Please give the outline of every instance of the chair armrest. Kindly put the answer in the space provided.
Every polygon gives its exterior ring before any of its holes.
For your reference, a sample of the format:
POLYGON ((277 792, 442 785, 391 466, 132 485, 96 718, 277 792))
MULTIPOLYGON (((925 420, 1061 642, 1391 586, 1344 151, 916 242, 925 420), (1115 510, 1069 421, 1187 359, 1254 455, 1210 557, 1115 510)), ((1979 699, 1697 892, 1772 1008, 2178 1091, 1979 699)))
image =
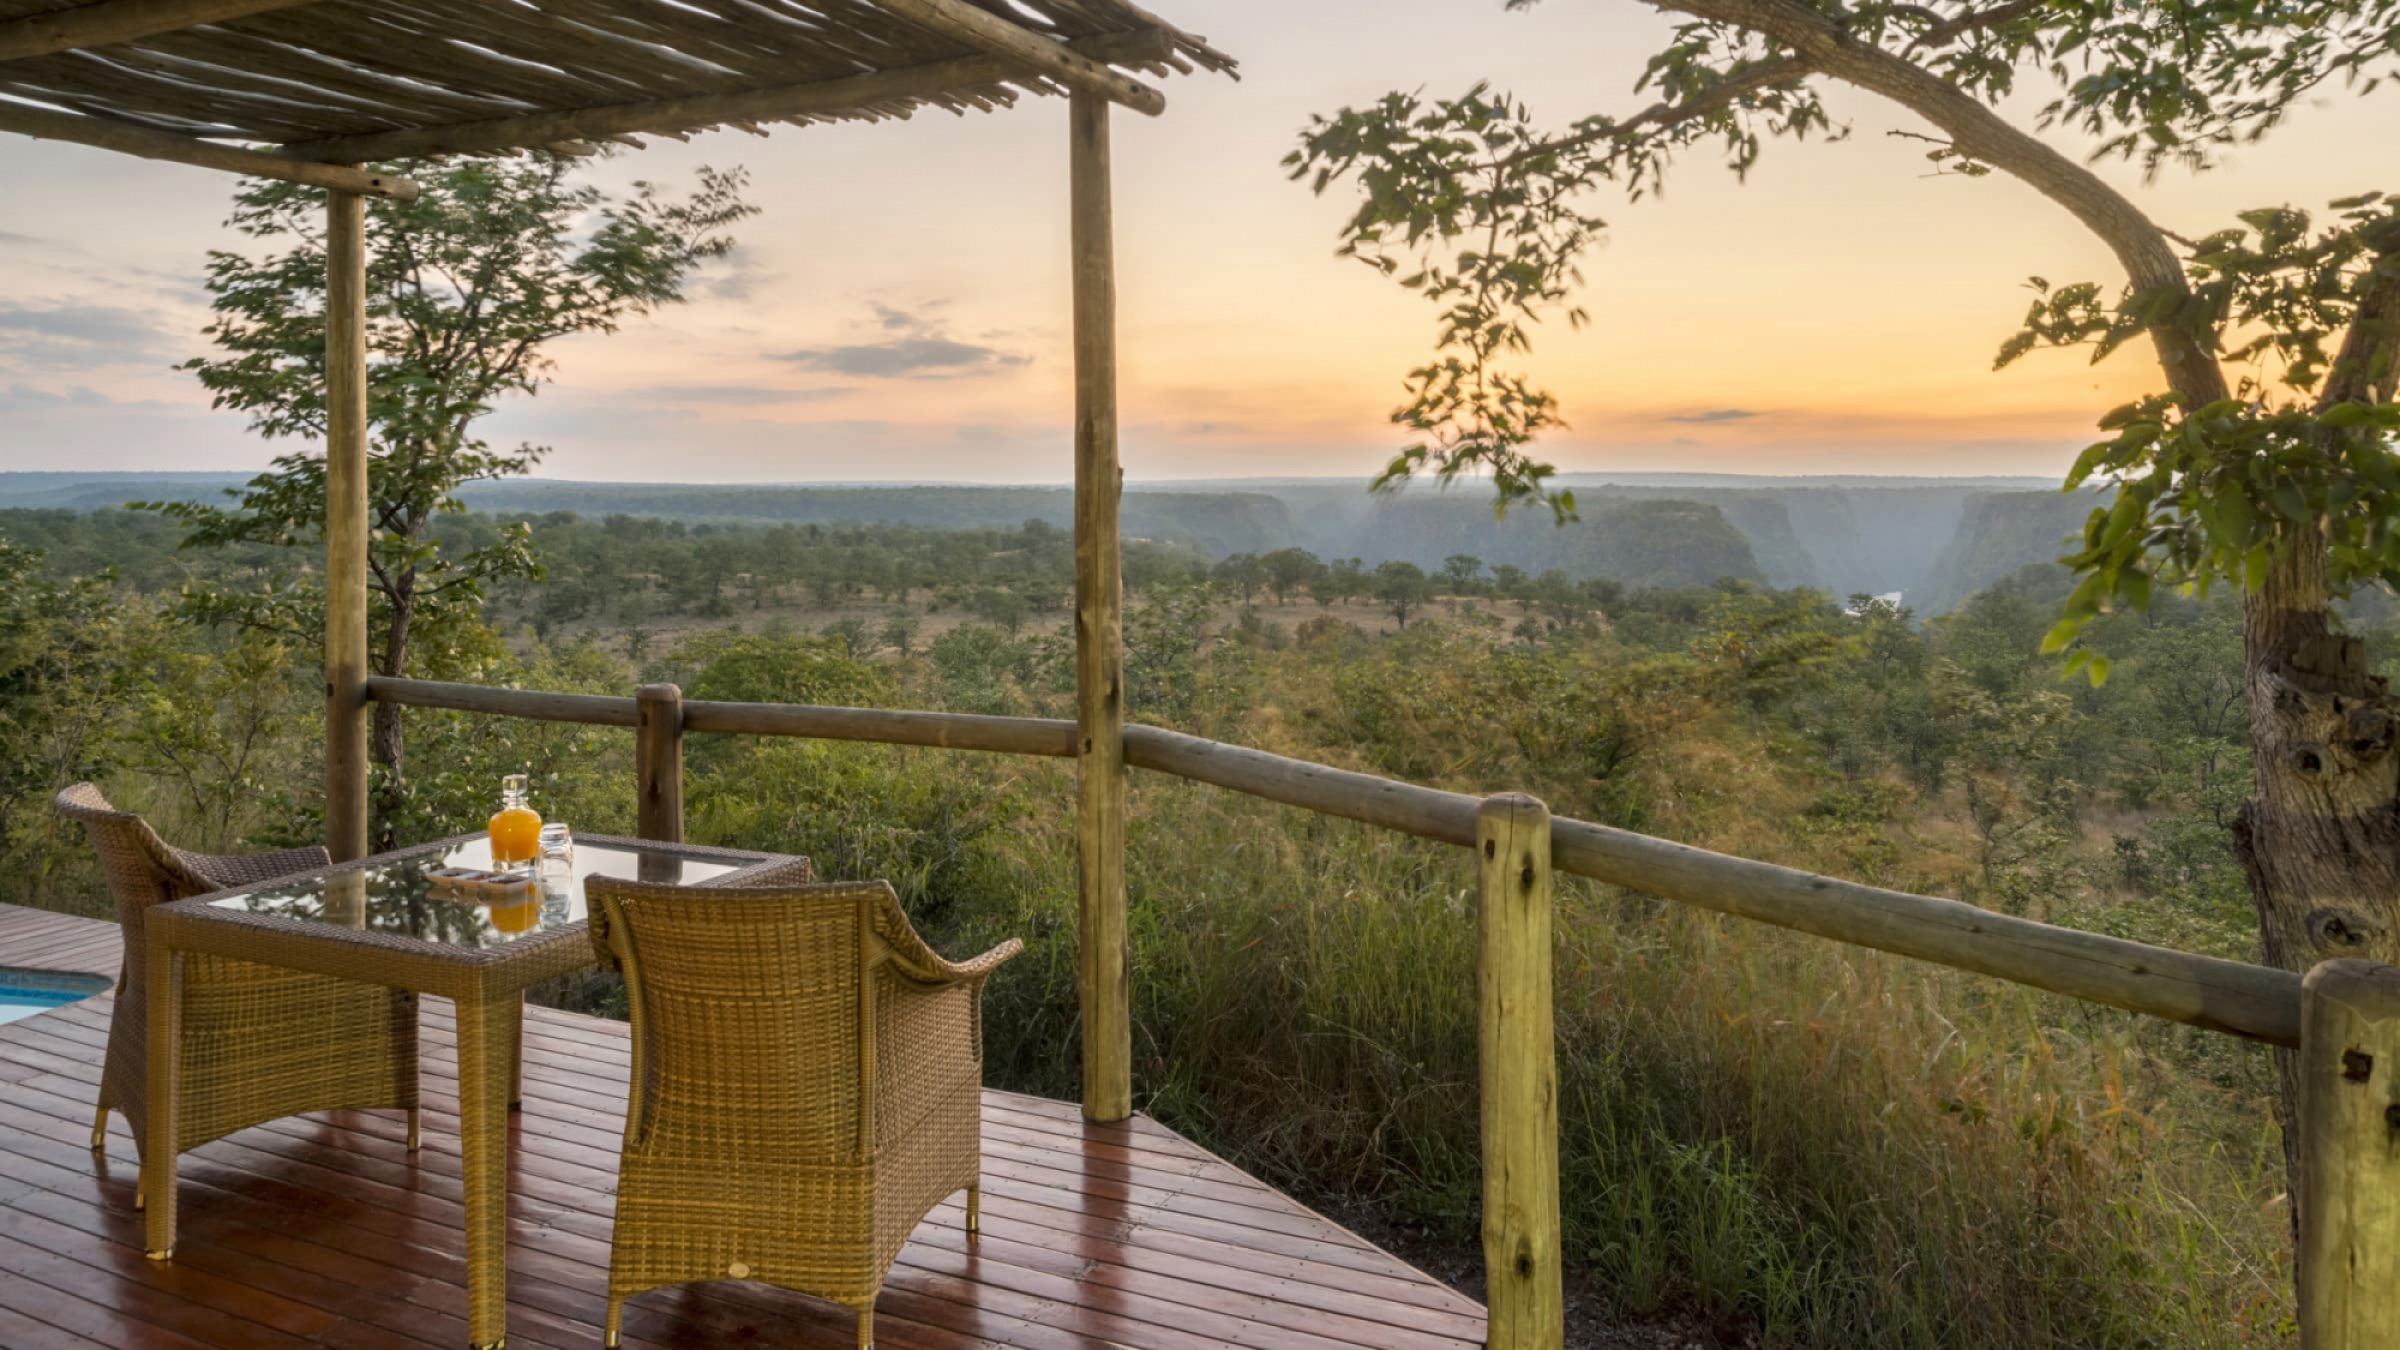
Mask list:
POLYGON ((1020 939, 1011 938, 975 957, 962 962, 949 961, 920 943, 909 951, 894 947, 893 964, 911 979, 923 984, 950 985, 983 980, 1000 966, 1022 953, 1024 945, 1020 939))
POLYGON ((311 846, 268 852, 231 855, 209 855, 169 847, 177 860, 215 888, 257 884, 332 866, 330 856, 323 846, 311 846))

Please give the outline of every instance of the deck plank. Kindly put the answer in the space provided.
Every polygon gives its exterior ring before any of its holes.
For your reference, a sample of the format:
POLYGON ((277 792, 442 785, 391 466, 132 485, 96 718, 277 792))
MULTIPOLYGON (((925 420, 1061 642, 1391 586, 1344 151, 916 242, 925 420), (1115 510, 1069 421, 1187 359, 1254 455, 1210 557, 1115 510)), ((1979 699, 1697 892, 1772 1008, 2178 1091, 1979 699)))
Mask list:
MULTIPOLYGON (((37 1350, 91 1347, 455 1347, 466 1331, 454 1015, 447 1002, 425 999, 421 1011, 426 1143, 411 1155, 399 1112, 345 1111, 276 1120, 191 1151, 180 1165, 182 1232, 173 1263, 143 1260, 131 1133, 117 1116, 101 1154, 87 1149, 93 1098, 114 998, 105 994, 0 1027, 0 1328, 0 1344, 37 1350)), ((901 1255, 878 1306, 878 1342, 889 1350, 1072 1350, 1111 1345, 1136 1350, 1449 1350, 1482 1344, 1482 1307, 1146 1117, 1104 1127, 1084 1122, 1074 1104, 985 1092, 985 1226, 980 1238, 966 1234, 958 1201, 937 1207, 901 1255)), ((535 1007, 526 1019, 526 1105, 512 1143, 509 1331, 512 1348, 587 1347, 598 1343, 629 1048, 624 1025, 535 1007)), ((756 1284, 714 1282, 647 1294, 627 1304, 625 1345, 650 1350, 729 1343, 850 1347, 851 1319, 833 1305, 756 1284)), ((122 956, 114 924, 0 905, 0 965, 113 976, 122 956)))

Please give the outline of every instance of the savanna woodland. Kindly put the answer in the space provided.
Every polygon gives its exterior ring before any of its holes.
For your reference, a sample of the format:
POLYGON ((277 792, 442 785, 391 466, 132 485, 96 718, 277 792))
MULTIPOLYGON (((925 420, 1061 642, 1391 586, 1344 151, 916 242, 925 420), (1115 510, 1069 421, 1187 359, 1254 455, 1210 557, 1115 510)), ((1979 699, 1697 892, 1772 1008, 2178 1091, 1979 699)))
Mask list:
MULTIPOLYGON (((2070 484, 2104 491, 2064 558, 2000 580, 1940 614, 1765 582, 1753 567, 1698 577, 1316 556, 1295 540, 1240 553, 1167 529, 1128 547, 1127 704, 1140 721, 1447 788, 1538 792, 1561 815, 2193 951, 2302 967, 2330 954, 2400 958, 2400 770, 2385 679, 2400 635, 2377 591, 2399 577, 2400 208, 2371 184, 2317 212, 2275 205, 2223 223, 2158 224, 2081 159, 2126 156, 2148 173, 2208 172, 2219 148, 2269 135, 2299 99, 2366 89, 2400 60, 2400 4, 1736 1, 1652 6, 1684 18, 1631 104, 1554 127, 1489 87, 1330 113, 1305 131, 1291 170, 1319 190, 1361 193, 1340 246, 1435 302, 1438 346, 1393 419, 1411 438, 1385 477, 1480 478, 1571 532, 1631 523, 1624 510, 1583 519, 1538 454, 1557 401, 1506 368, 1545 317, 1575 318, 1606 194, 1655 192, 1687 151, 1748 167, 1776 138, 1840 135, 1821 98, 1838 81, 1905 108, 1945 172, 2021 179, 2101 236, 2125 277, 2038 287, 2022 333, 1994 335, 2002 365, 2067 345, 2157 360, 2157 393, 2102 420, 2070 484)), ((2291 1338, 2291 1257, 2278 1067, 2269 1051, 2092 1006, 1562 879, 1557 972, 1564 1213, 1578 1337, 1654 1321, 1727 1344, 1834 1346, 2254 1346, 2291 1338)), ((611 199, 556 161, 404 165, 426 196, 372 208, 373 645, 380 672, 609 694, 664 679, 701 698, 1069 715, 1072 541, 1054 525, 805 524, 464 510, 462 483, 532 469, 541 448, 487 446, 476 419, 545 379, 544 344, 674 302, 748 214, 738 172, 611 199)), ((46 811, 57 785, 88 776, 198 848, 277 844, 316 837, 320 496, 318 238, 280 187, 243 192, 232 222, 257 248, 209 261, 217 321, 190 369, 291 453, 231 500, 0 515, 0 900, 100 913, 87 849, 46 811)), ((1473 869, 1449 849, 1172 781, 1136 778, 1129 849, 1136 1074, 1143 1109, 1446 1272, 1472 1273, 1478 1185, 1473 869)), ((1072 767, 886 748, 694 738, 690 837, 811 854, 827 876, 887 876, 945 949, 1021 934, 1031 953, 990 987, 988 1065, 995 1085, 1076 1095, 1072 767)), ((547 813, 587 831, 632 832, 632 744, 620 732, 376 708, 375 836, 424 839, 480 821, 502 772, 530 771, 547 813)), ((551 997, 621 1013, 622 989, 597 976, 551 997)))

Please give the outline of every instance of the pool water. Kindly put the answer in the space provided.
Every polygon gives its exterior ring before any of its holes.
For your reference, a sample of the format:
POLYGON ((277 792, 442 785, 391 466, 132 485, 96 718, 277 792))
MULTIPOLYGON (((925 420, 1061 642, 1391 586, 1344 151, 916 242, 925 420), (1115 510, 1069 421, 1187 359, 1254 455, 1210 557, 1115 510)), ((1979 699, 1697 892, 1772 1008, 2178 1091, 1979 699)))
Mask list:
POLYGON ((0 1025, 73 1003, 109 988, 112 982, 100 977, 69 973, 0 969, 0 1025))

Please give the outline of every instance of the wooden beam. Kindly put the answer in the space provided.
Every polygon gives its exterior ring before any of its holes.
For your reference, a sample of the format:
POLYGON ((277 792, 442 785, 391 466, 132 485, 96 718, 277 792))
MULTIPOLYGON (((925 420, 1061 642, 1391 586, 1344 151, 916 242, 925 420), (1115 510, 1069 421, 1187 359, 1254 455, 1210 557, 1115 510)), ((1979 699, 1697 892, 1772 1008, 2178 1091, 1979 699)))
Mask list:
MULTIPOLYGON (((913 99, 928 98, 1027 77, 1024 63, 993 56, 980 56, 829 80, 728 93, 618 104, 296 143, 283 147, 284 153, 300 159, 346 164, 452 154, 473 155, 598 141, 625 135, 678 133, 737 123, 777 121, 843 113, 913 99)), ((1072 53, 1095 62, 1139 64, 1167 59, 1174 47, 1164 29, 1149 29, 1072 43, 1072 53)))
POLYGON ((1113 230, 1108 100, 1080 89, 1071 96, 1070 196, 1075 394, 1074 521, 1078 758, 1079 989, 1084 1114, 1094 1122, 1118 1121, 1131 1115, 1127 899, 1124 849, 1127 807, 1119 513, 1122 479, 1118 458, 1113 230))
POLYGON ((228 22, 257 14, 298 7, 314 0, 110 0, 0 23, 0 61, 42 56, 70 50, 134 41, 207 24, 228 22))
POLYGON ((1161 91, 1013 22, 961 0, 878 0, 880 7, 933 30, 1022 65, 1055 80, 1076 92, 1092 94, 1154 117, 1165 110, 1165 98, 1161 91))
POLYGON ((513 689, 465 683, 373 676, 366 682, 369 700, 401 706, 447 710, 585 725, 639 728, 639 704, 636 698, 513 689))
POLYGON ((1488 1350, 1560 1350, 1564 1334, 1554 1003, 1551 816, 1544 802, 1524 794, 1504 794, 1485 799, 1477 811, 1480 1132, 1483 1184, 1481 1227, 1487 1270, 1488 1350))
POLYGON ((2304 977, 2301 1050, 2298 1058, 2297 1317, 2300 1344, 2307 1350, 2365 1350, 2400 1345, 2400 1190, 2400 989, 2400 969, 2360 959, 2320 963, 2304 977))
POLYGON ((0 101, 0 131, 79 144, 145 158, 315 186, 342 194, 412 200, 419 194, 418 185, 405 178, 343 164, 312 162, 127 124, 0 101))
POLYGON ((325 604, 326 789, 324 819, 327 849, 337 863, 367 854, 368 823, 367 684, 369 530, 366 363, 366 253, 364 198, 339 190, 328 195, 325 380, 327 403, 325 538, 326 543, 325 604))

